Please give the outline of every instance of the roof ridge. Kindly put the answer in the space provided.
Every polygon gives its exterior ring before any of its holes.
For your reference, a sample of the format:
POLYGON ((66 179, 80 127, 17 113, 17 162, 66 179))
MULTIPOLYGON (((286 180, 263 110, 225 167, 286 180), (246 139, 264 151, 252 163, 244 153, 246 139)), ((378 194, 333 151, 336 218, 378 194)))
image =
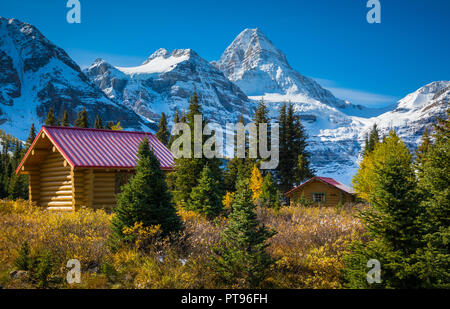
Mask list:
POLYGON ((155 135, 151 132, 139 131, 116 130, 105 129, 89 128, 74 127, 62 126, 55 126, 43 125, 43 128, 60 129, 82 130, 96 131, 103 132, 123 133, 145 134, 155 135))

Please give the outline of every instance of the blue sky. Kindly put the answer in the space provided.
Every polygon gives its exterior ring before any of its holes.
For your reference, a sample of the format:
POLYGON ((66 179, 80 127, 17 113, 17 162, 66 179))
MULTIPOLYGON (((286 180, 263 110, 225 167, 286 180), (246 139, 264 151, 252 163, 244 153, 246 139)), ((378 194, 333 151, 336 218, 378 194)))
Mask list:
POLYGON ((389 104, 433 80, 450 80, 449 34, 450 26, 450 0, 381 0, 381 24, 369 24, 366 20, 366 0, 315 0, 308 1, 294 0, 260 1, 252 0, 226 1, 198 0, 184 1, 172 0, 168 1, 136 0, 119 1, 81 0, 81 24, 68 24, 66 20, 66 0, 15 0, 0 2, 0 16, 19 19, 33 24, 54 43, 65 49, 73 59, 83 67, 87 66, 98 56, 117 66, 133 66, 141 63, 158 48, 192 48, 207 60, 216 60, 237 35, 245 28, 260 28, 287 57, 292 67, 304 75, 316 78, 322 85, 330 89, 339 97, 367 105, 380 106, 389 104))

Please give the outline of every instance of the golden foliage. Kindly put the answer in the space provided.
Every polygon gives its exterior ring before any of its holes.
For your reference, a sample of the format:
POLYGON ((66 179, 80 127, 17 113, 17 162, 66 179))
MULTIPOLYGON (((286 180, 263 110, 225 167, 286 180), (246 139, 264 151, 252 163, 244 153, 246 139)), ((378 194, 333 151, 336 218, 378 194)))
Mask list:
MULTIPOLYGON (((68 270, 65 265, 69 259, 78 258, 82 267, 82 282, 78 285, 69 285, 63 280, 58 287, 67 288, 218 288, 217 281, 210 269, 211 248, 218 244, 222 232, 227 222, 227 218, 221 216, 212 222, 195 213, 180 209, 178 213, 183 221, 186 233, 175 239, 152 240, 151 246, 146 246, 145 242, 159 234, 159 226, 143 227, 141 223, 137 223, 132 227, 124 230, 124 233, 137 236, 137 243, 114 252, 109 252, 107 243, 110 232, 110 215, 100 210, 82 209, 76 212, 65 213, 49 212, 37 207, 29 207, 25 201, 0 202, 0 285, 7 288, 16 287, 34 288, 34 284, 9 278, 9 272, 16 269, 14 263, 21 245, 27 240, 33 253, 42 248, 50 250, 56 262, 55 275, 64 279, 68 270)), ((363 231, 362 225, 353 215, 353 210, 345 209, 339 213, 334 208, 298 207, 282 207, 279 211, 258 207, 257 214, 260 221, 269 227, 277 230, 278 234, 271 239, 268 251, 277 261, 271 272, 267 287, 284 288, 341 288, 339 273, 342 267, 342 257, 347 243, 361 235, 363 231)))
POLYGON ((235 193, 233 192, 226 192, 225 196, 223 198, 222 203, 224 207, 225 210, 230 210, 231 208, 231 204, 232 204, 235 193))
POLYGON ((383 166, 389 155, 394 155, 407 158, 403 162, 409 162, 410 154, 400 138, 391 130, 388 137, 384 138, 382 142, 376 144, 374 150, 364 155, 364 157, 357 172, 352 180, 352 184, 359 198, 370 202, 370 198, 373 193, 375 187, 376 169, 383 166))
POLYGON ((260 171, 256 165, 254 165, 252 171, 250 181, 250 188, 253 193, 253 200, 256 204, 262 192, 262 188, 263 178, 260 171))

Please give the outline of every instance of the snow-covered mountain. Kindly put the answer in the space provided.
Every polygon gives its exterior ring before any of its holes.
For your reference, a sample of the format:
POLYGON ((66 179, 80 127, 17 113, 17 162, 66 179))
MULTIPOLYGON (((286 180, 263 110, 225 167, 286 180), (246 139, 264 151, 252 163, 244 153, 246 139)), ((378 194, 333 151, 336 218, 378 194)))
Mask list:
POLYGON ((370 120, 375 122, 382 132, 387 133, 392 127, 411 148, 416 146, 421 141, 421 137, 425 128, 436 122, 436 117, 445 118, 450 100, 450 81, 438 81, 427 84, 416 91, 399 100, 395 108, 370 120))
POLYGON ((92 121, 97 113, 105 120, 120 120, 126 129, 137 130, 155 128, 161 112, 165 112, 171 121, 175 110, 183 111, 187 109, 189 98, 195 87, 207 118, 222 124, 236 121, 242 112, 247 119, 252 119, 256 102, 263 97, 269 108, 271 117, 276 119, 282 102, 291 101, 303 121, 309 135, 309 150, 312 154, 312 163, 319 175, 333 177, 349 185, 358 165, 362 143, 375 122, 383 134, 393 128, 411 148, 417 146, 424 129, 435 121, 436 117, 444 117, 450 98, 450 81, 433 82, 408 95, 393 105, 389 111, 374 116, 374 111, 339 99, 312 79, 301 75, 290 66, 285 55, 258 29, 245 29, 229 46, 218 61, 209 63, 191 49, 178 49, 171 52, 164 49, 157 50, 140 66, 127 68, 114 66, 99 58, 82 73, 79 67, 64 51, 47 40, 35 27, 17 20, 0 18, 0 128, 21 139, 25 139, 32 122, 39 128, 51 106, 60 117, 65 109, 69 110, 71 122, 75 119, 78 110, 83 107, 87 109, 92 121))
POLYGON ((358 167, 358 163, 365 136, 376 122, 382 133, 386 133, 393 128, 407 143, 411 148, 416 147, 425 127, 434 122, 435 116, 444 116, 448 103, 448 82, 436 82, 425 86, 401 100, 396 104, 392 104, 392 110, 383 113, 336 98, 330 91, 323 88, 315 81, 295 71, 289 64, 286 56, 258 29, 244 29, 228 47, 218 61, 212 63, 235 83, 254 101, 264 98, 274 119, 278 116, 278 110, 283 102, 292 102, 296 111, 300 114, 309 135, 309 150, 312 154, 312 163, 318 174, 333 177, 349 185, 358 167))
POLYGON ((82 73, 79 67, 67 54, 64 50, 54 45, 47 39, 32 25, 13 19, 0 18, 0 125, 3 130, 21 139, 25 140, 32 122, 38 127, 44 123, 48 109, 53 108, 57 117, 61 117, 65 109, 68 110, 70 122, 74 120, 79 109, 85 107, 93 123, 95 115, 99 114, 106 121, 111 120, 120 121, 125 128, 140 129, 147 123, 132 111, 117 104, 105 96, 103 92, 90 82, 88 78, 82 73))
POLYGON ((241 90, 224 76, 221 72, 191 49, 177 49, 170 52, 162 48, 152 54, 142 65, 135 67, 116 67, 98 58, 92 65, 85 70, 86 75, 112 100, 129 108, 151 121, 158 121, 161 112, 166 112, 170 121, 176 110, 187 111, 189 99, 195 88, 199 96, 203 110, 207 118, 223 124, 227 122, 236 122, 242 112, 245 115, 250 115, 254 105, 241 90))

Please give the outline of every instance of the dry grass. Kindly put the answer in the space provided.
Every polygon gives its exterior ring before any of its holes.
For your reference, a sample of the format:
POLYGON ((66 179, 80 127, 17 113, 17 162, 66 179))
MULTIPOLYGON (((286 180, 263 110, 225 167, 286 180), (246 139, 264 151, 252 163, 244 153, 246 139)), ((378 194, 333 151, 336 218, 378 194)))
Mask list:
MULTIPOLYGON (((113 253, 108 250, 107 241, 110 232, 109 225, 111 216, 100 210, 95 211, 86 209, 73 213, 57 213, 45 211, 36 207, 29 207, 25 201, 0 202, 0 285, 6 288, 19 287, 35 287, 24 280, 13 280, 9 278, 10 271, 15 270, 14 262, 18 255, 18 250, 25 241, 30 243, 32 254, 44 249, 50 250, 55 262, 54 275, 64 279, 67 271, 65 267, 67 260, 75 258, 80 260, 82 267, 82 284, 69 286, 63 281, 55 287, 69 288, 215 288, 214 280, 209 269, 210 248, 219 242, 221 232, 226 224, 226 218, 221 217, 212 222, 192 212, 179 211, 185 226, 185 230, 178 240, 171 243, 164 241, 154 243, 146 249, 126 248, 113 253)), ((266 286, 278 288, 341 288, 340 278, 341 258, 347 244, 352 240, 360 236, 363 230, 352 209, 337 210, 332 208, 317 208, 285 207, 277 211, 261 208, 256 209, 258 216, 262 223, 274 229, 278 232, 270 241, 269 253, 277 259, 266 286)))

